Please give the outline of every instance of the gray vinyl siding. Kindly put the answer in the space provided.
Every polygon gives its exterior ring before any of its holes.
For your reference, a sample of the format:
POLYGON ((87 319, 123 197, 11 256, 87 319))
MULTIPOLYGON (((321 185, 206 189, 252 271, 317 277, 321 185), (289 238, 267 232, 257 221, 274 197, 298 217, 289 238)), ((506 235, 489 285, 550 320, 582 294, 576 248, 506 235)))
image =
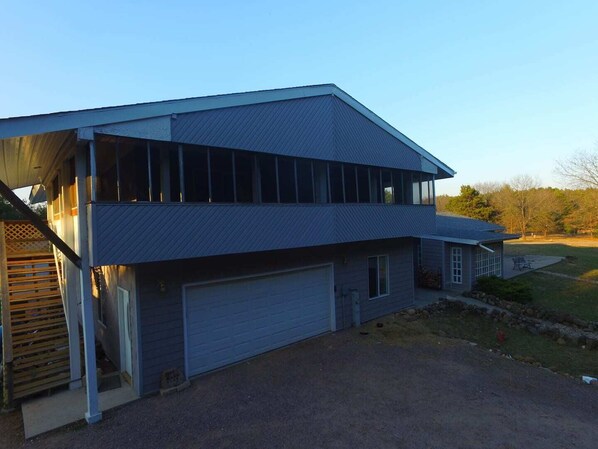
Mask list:
POLYGON ((171 135, 174 142, 247 150, 299 157, 329 160, 394 168, 422 171, 422 159, 418 153, 344 102, 331 94, 317 97, 233 107, 178 115, 172 122, 171 135))
POLYGON ((214 257, 187 261, 176 261, 138 265, 136 273, 140 301, 142 344, 143 378, 143 393, 147 394, 158 390, 160 374, 166 369, 177 368, 184 372, 185 365, 182 290, 184 284, 264 273, 309 266, 333 263, 334 269, 336 329, 349 328, 352 322, 350 290, 356 288, 360 295, 362 322, 373 319, 412 305, 414 297, 413 276, 412 239, 392 240, 284 251, 214 257), (372 300, 368 299, 368 256, 389 254, 389 276, 390 288, 388 296, 372 300), (164 282, 167 291, 160 293, 159 282, 164 282))
MULTIPOLYGON (((444 242, 437 240, 422 239, 421 242, 422 267, 431 271, 443 273, 443 250, 444 242)), ((444 273, 443 278, 444 280, 444 273)))
POLYGON ((285 249, 404 237, 433 232, 435 211, 433 206, 408 206, 376 204, 267 205, 162 203, 95 203, 87 206, 93 218, 94 233, 90 233, 93 265, 129 264, 285 249))

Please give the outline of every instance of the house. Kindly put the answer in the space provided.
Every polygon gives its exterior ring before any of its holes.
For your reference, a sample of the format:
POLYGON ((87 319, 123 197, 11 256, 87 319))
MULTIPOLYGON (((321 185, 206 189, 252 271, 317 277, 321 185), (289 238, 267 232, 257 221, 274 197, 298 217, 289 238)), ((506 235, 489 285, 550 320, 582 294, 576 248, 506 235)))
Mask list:
POLYGON ((70 339, 70 383, 75 388, 81 379, 77 330, 82 323, 87 377, 88 422, 98 421, 94 339, 140 395, 157 392, 162 372, 175 367, 190 378, 303 339, 351 326, 356 320, 367 321, 414 304, 413 254, 417 235, 436 233, 435 181, 454 176, 454 171, 337 87, 330 84, 83 110, 0 120, 0 192, 27 213, 9 189, 38 184, 44 185, 48 203, 48 226, 34 221, 35 227, 55 245, 62 274, 60 278, 70 339))
POLYGON ((447 213, 438 213, 436 217, 436 232, 422 235, 416 250, 416 266, 422 276, 434 279, 437 288, 464 291, 471 290, 478 278, 486 276, 494 276, 503 277, 504 257, 503 244, 504 240, 517 239, 519 235, 503 233, 505 227, 484 221, 447 213))

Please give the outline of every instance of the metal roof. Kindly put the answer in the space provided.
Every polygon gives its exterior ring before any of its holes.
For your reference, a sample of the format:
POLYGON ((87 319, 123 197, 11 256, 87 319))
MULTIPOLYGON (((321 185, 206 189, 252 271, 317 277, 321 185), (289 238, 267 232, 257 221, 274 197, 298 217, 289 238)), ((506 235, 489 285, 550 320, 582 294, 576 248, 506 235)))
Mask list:
POLYGON ((520 238, 520 235, 503 233, 504 227, 491 223, 458 215, 446 213, 437 213, 436 218, 436 232, 432 234, 424 234, 419 236, 420 238, 472 245, 477 245, 485 243, 490 243, 520 238))
POLYGON ((73 131, 79 129, 135 121, 151 119, 189 113, 324 96, 333 96, 345 103, 378 127, 439 168, 439 178, 452 177, 456 172, 411 140, 332 83, 319 85, 210 96, 109 107, 12 118, 0 119, 0 178, 12 188, 22 187, 39 183, 41 178, 48 176, 59 159, 67 141, 72 143, 76 137, 73 131))

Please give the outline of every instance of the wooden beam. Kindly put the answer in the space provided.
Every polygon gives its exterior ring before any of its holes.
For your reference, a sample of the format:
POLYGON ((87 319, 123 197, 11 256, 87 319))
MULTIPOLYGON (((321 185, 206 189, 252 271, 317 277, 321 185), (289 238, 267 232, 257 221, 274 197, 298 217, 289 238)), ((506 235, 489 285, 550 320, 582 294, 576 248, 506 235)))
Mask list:
POLYGON ((31 222, 34 227, 38 230, 70 260, 78 267, 81 267, 81 259, 54 231, 32 210, 7 186, 4 182, 0 180, 0 193, 5 199, 31 222))
POLYGON ((3 409, 10 410, 13 406, 13 364, 11 318, 9 299, 8 277, 6 247, 5 232, 5 227, 4 222, 0 222, 0 293, 2 316, 2 345, 3 357, 2 361, 4 374, 3 391, 3 409))

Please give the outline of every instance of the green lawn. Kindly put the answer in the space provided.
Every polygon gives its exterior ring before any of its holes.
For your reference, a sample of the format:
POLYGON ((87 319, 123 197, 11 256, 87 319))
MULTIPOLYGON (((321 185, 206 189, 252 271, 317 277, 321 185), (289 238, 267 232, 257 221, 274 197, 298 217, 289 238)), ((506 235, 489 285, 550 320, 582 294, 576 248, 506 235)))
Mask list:
POLYGON ((533 304, 541 306, 550 309, 562 311, 579 317, 586 320, 598 321, 598 285, 556 277, 546 274, 532 272, 518 277, 514 280, 527 284, 532 288, 533 304))
POLYGON ((547 338, 531 334, 524 330, 510 328, 486 318, 475 316, 462 317, 458 314, 453 312, 447 312, 423 321, 432 332, 443 331, 449 336, 474 342, 486 348, 498 349, 515 357, 531 358, 552 370, 577 376, 585 374, 598 374, 598 352, 570 346, 562 346, 547 338), (503 330, 506 335, 506 340, 502 345, 497 342, 496 334, 499 329, 503 330))
MULTIPOLYGON (((587 320, 598 321, 598 285, 585 282, 576 281, 535 272, 533 272, 514 278, 532 287, 533 303, 550 309, 563 311, 587 320)), ((592 280, 598 281, 598 246, 572 246, 564 243, 568 241, 573 245, 578 245, 574 239, 564 239, 562 243, 543 243, 539 244, 511 243, 505 244, 505 252, 506 256, 515 255, 537 255, 560 256, 567 259, 559 263, 545 268, 544 270, 592 280)))

